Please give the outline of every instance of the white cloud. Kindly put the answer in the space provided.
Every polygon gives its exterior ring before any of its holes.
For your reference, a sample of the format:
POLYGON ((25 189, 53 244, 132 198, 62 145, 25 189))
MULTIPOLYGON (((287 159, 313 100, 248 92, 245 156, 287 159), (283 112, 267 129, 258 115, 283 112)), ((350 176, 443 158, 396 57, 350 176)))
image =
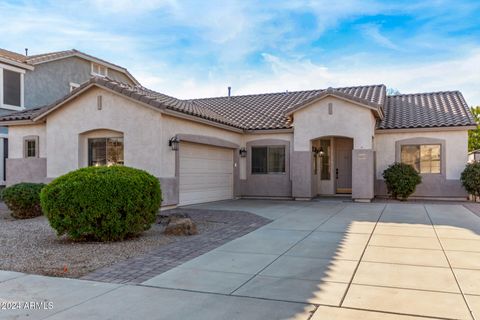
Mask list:
POLYGON ((156 86, 155 77, 146 78, 138 77, 148 86, 180 98, 189 98, 225 95, 227 86, 232 84, 234 94, 244 94, 315 89, 319 88, 349 86, 372 84, 381 84, 398 89, 402 93, 409 93, 454 90, 460 90, 470 105, 480 105, 480 92, 477 87, 480 82, 480 48, 476 48, 461 57, 436 62, 414 63, 410 64, 404 63, 394 65, 376 64, 374 59, 366 60, 364 64, 350 68, 315 64, 308 60, 285 60, 270 54, 264 54, 264 59, 270 66, 270 70, 266 72, 258 71, 238 71, 233 75, 215 75, 210 79, 185 73, 178 74, 173 78, 159 82, 160 87, 156 86))
POLYGON ((380 32, 380 26, 376 24, 365 24, 361 26, 361 30, 365 38, 371 40, 381 46, 391 49, 395 50, 399 50, 399 47, 395 44, 388 38, 380 32))

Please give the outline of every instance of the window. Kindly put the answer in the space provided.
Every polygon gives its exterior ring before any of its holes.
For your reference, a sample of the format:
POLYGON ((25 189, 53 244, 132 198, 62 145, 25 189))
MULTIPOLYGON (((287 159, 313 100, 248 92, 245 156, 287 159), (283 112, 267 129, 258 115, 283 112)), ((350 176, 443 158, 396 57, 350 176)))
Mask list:
POLYGON ((117 164, 122 166, 124 163, 124 149, 123 138, 100 138, 88 139, 88 166, 100 166, 104 165, 109 166, 117 164))
POLYGON ((401 146, 401 160, 402 162, 413 166, 417 172, 422 173, 441 173, 441 145, 437 144, 432 144, 430 145, 405 145, 401 146))
POLYGON ((80 85, 76 83, 70 82, 69 87, 70 85, 70 92, 71 92, 80 86, 80 85))
POLYGON ((3 68, 3 104, 7 105, 21 107, 21 74, 17 72, 11 71, 3 68))
POLYGON ((91 71, 93 75, 102 76, 108 76, 108 68, 102 65, 96 63, 92 63, 91 65, 92 67, 92 71, 91 71))
POLYGON ((39 142, 38 136, 28 136, 24 138, 24 144, 23 142, 24 148, 24 158, 33 158, 38 157, 38 140, 39 142))
POLYGON ((262 147, 252 147, 252 174, 258 174, 281 173, 285 173, 285 146, 264 146, 262 147))
POLYGON ((330 160, 330 154, 331 150, 330 145, 330 140, 321 140, 320 142, 321 152, 320 156, 321 162, 321 180, 330 180, 331 175, 330 160))

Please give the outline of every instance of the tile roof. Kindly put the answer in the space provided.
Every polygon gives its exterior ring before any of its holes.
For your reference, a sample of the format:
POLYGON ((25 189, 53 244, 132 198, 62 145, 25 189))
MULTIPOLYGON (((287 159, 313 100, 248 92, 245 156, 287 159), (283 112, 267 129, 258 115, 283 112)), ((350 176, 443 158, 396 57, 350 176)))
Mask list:
POLYGON ((0 121, 26 120, 40 117, 67 99, 93 84, 105 87, 158 109, 174 111, 226 125, 239 129, 249 130, 283 129, 292 128, 287 112, 312 101, 326 94, 332 94, 365 104, 384 112, 384 118, 378 122, 378 129, 422 128, 431 127, 460 126, 470 126, 476 124, 462 95, 459 91, 406 95, 386 96, 385 85, 378 85, 316 90, 261 94, 184 100, 159 93, 140 86, 132 86, 108 78, 98 77, 93 77, 88 81, 68 95, 51 105, 40 108, 28 110, 0 117, 0 121))
POLYGON ((25 110, 0 117, 0 121, 8 121, 31 120, 43 115, 60 104, 92 84, 96 84, 117 92, 121 94, 158 109, 166 109, 197 117, 227 125, 240 128, 236 123, 228 120, 221 115, 214 112, 208 109, 202 108, 185 100, 177 99, 148 89, 141 86, 134 86, 113 80, 106 77, 92 77, 90 80, 84 83, 67 95, 50 105, 38 108, 25 110))
POLYGON ((465 100, 459 91, 449 91, 445 92, 437 92, 427 93, 407 94, 387 96, 387 102, 385 105, 385 116, 383 120, 379 122, 378 129, 424 128, 461 126, 472 126, 476 125, 475 121, 465 100))
POLYGON ((0 48, 0 57, 1 57, 17 62, 21 63, 25 63, 25 56, 21 54, 0 48))
POLYGON ((291 127, 286 113, 295 108, 303 105, 316 99, 321 95, 327 93, 337 93, 350 99, 354 100, 380 108, 383 106, 385 95, 385 85, 374 85, 370 86, 348 87, 343 88, 288 92, 260 94, 198 99, 191 99, 189 101, 202 107, 212 110, 230 120, 238 122, 244 129, 254 130, 267 129, 282 129, 291 127))

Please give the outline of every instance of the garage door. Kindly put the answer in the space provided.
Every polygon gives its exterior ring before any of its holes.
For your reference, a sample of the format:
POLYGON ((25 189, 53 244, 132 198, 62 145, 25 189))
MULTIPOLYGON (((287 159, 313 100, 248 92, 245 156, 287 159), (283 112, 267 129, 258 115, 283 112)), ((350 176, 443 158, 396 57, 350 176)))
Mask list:
POLYGON ((184 205, 229 199, 233 198, 233 150, 205 145, 191 143, 181 142, 180 149, 180 184, 179 189, 180 205, 184 205))

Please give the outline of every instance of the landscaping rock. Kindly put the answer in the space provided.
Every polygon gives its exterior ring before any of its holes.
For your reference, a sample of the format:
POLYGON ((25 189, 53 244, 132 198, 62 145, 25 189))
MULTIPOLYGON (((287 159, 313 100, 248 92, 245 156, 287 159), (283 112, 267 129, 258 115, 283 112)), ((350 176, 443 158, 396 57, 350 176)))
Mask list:
POLYGON ((174 222, 181 219, 189 219, 191 220, 190 216, 186 213, 175 213, 170 215, 169 214, 167 222, 170 223, 170 222, 174 222))
POLYGON ((197 230, 195 223, 189 218, 178 218, 174 219, 171 219, 163 232, 167 235, 174 235, 178 236, 185 235, 194 235, 198 233, 197 230))

